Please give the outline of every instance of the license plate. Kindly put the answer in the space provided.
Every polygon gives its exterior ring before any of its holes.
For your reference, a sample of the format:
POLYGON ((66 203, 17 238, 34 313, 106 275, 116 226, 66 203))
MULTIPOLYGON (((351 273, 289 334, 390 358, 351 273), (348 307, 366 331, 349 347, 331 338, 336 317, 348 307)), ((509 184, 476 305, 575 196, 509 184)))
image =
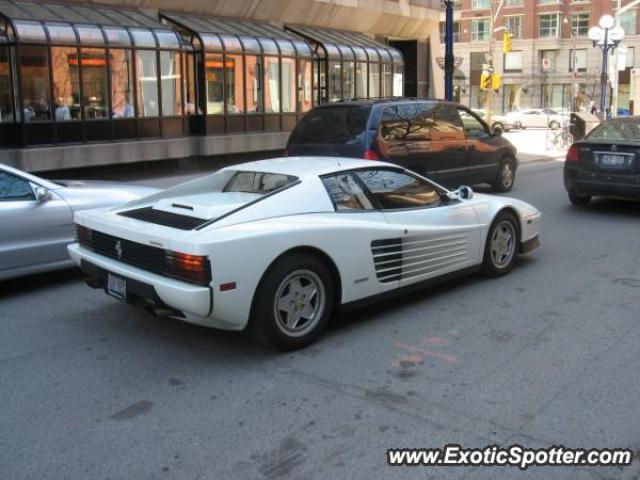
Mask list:
POLYGON ((115 275, 108 273, 107 291, 107 295, 108 294, 121 301, 126 301, 127 293, 127 285, 125 279, 115 275))
POLYGON ((621 167, 626 165, 626 156, 621 155, 609 154, 604 154, 600 156, 600 162, 602 166, 613 167, 621 167))

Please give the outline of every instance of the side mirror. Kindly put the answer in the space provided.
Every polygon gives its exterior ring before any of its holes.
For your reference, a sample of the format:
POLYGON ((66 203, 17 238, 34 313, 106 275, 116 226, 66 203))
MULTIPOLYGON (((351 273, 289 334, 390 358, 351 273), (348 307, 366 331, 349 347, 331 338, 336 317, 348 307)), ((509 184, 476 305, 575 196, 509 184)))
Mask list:
POLYGON ((49 190, 45 187, 41 186, 35 186, 33 189, 34 194, 36 201, 40 202, 44 202, 50 199, 51 198, 51 194, 49 190))
POLYGON ((461 186, 456 190, 448 193, 447 196, 450 200, 470 200, 473 198, 474 194, 473 190, 467 186, 461 186))

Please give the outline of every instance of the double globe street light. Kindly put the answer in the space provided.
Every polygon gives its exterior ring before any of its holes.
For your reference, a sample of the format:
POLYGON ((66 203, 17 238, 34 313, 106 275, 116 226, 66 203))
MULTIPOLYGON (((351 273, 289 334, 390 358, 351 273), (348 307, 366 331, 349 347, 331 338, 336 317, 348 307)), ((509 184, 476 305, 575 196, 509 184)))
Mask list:
POLYGON ((591 27, 588 32, 588 37, 592 42, 594 47, 598 46, 602 51, 601 81, 600 104, 600 110, 604 116, 606 110, 606 92, 608 65, 608 57, 610 50, 612 53, 624 38, 624 29, 619 26, 615 26, 615 19, 610 15, 603 15, 599 21, 599 26, 591 27))

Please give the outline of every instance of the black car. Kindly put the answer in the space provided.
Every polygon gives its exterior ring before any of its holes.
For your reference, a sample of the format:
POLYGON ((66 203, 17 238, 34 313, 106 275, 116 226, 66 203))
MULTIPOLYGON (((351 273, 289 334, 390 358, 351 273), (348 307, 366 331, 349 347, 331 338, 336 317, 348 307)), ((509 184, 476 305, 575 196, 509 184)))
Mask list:
POLYGON ((595 128, 582 140, 572 145, 567 154, 564 169, 564 184, 572 204, 583 206, 588 204, 593 196, 609 196, 636 199, 640 199, 640 117, 627 117, 608 120, 595 128))
POLYGON ((451 187, 466 184, 490 183, 496 191, 505 192, 512 189, 517 168, 516 149, 499 131, 492 132, 485 122, 467 108, 456 103, 425 99, 394 99, 345 102, 317 106, 303 117, 292 132, 287 147, 288 154, 298 156, 339 156, 381 160, 395 163, 424 175, 443 185, 451 187))

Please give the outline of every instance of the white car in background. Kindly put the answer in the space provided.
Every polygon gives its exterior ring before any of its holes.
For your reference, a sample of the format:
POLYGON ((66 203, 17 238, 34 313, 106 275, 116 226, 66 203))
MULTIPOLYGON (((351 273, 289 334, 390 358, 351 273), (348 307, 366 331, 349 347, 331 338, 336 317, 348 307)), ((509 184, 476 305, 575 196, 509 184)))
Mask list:
POLYGON ((375 161, 327 157, 291 157, 236 165, 114 209, 79 212, 76 216, 78 242, 67 247, 72 258, 90 277, 89 284, 121 300, 140 300, 155 312, 205 326, 234 330, 249 328, 268 343, 282 349, 302 348, 317 338, 334 310, 343 310, 429 284, 442 279, 481 269, 492 276, 510 272, 517 255, 538 247, 540 212, 527 203, 506 197, 475 195, 467 186, 453 192, 396 165, 375 161))
POLYGON ((521 128, 549 128, 555 130, 559 128, 570 119, 569 115, 560 112, 552 109, 525 109, 523 110, 508 112, 505 116, 512 124, 517 125, 521 128))
MULTIPOLYGON (((504 115, 492 112, 491 124, 490 126, 492 130, 499 130, 505 132, 521 128, 521 126, 516 123, 514 123, 511 119, 504 115)), ((486 122, 486 111, 482 109, 471 109, 475 113, 486 122)))

